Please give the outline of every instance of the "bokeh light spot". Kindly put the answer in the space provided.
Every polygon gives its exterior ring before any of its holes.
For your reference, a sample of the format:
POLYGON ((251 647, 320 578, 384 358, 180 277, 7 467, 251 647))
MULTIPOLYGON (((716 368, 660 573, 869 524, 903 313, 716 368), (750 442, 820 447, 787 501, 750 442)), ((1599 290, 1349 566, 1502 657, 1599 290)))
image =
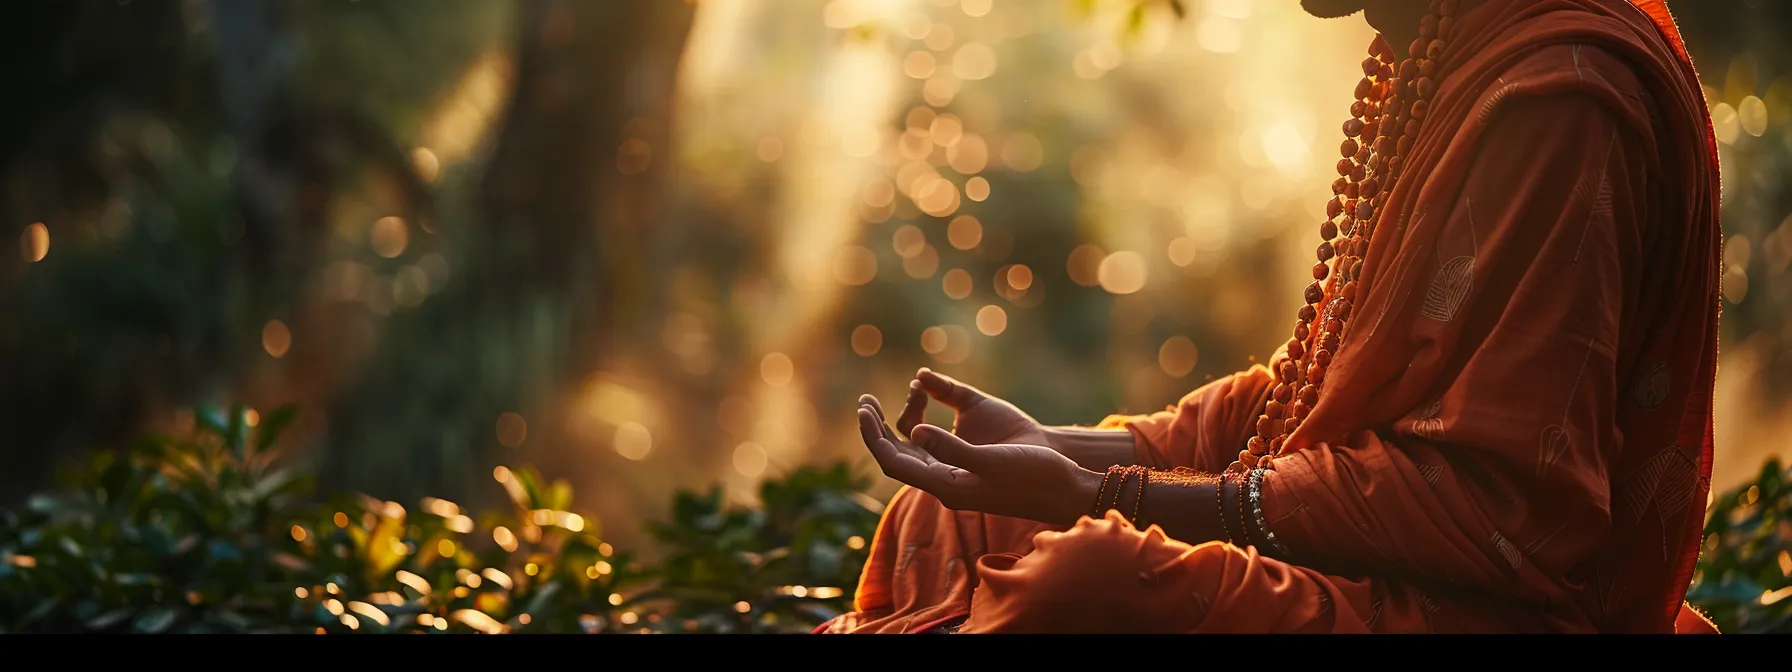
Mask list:
POLYGON ((395 258, 403 254, 408 245, 408 227, 403 219, 393 216, 379 218, 374 224, 371 230, 370 241, 375 253, 384 258, 395 258))
POLYGON ((262 344, 265 351, 274 358, 282 358, 290 348, 292 339, 291 332, 284 322, 276 319, 266 322, 262 331, 262 344))
POLYGON ((922 349, 929 354, 937 354, 945 350, 947 343, 947 336, 945 330, 937 325, 923 330, 920 342, 922 349))
POLYGON ((1158 362, 1163 371, 1171 377, 1180 378, 1185 377, 1191 373, 1198 362, 1198 350, 1192 341, 1186 337, 1179 335, 1166 340, 1159 349, 1158 356, 1158 362))
POLYGON ((760 370, 762 379, 767 383, 773 386, 782 386, 790 383, 794 375, 794 364, 789 356, 780 352, 774 352, 764 356, 761 361, 760 370))
POLYGON ((637 461, 645 459, 653 448, 651 432, 644 426, 638 423, 630 421, 623 423, 617 427, 613 441, 614 448, 618 454, 627 459, 637 461))
POLYGON ((906 259, 920 255, 927 246, 924 233, 917 227, 905 224, 897 229, 893 235, 892 240, 893 249, 901 256, 906 259))
POLYGON ((924 279, 932 277, 938 270, 939 262, 938 252, 932 246, 928 245, 922 248, 920 252, 912 256, 905 258, 903 264, 905 272, 915 279, 924 279))
POLYGON ((1147 281, 1147 266, 1142 256, 1135 252, 1123 251, 1109 255, 1101 261, 1098 270, 1098 282, 1104 290, 1114 294, 1123 295, 1135 293, 1143 289, 1147 281))
POLYGON ((1040 140, 1032 134, 1021 132, 1010 135, 1003 144, 1002 153, 1003 162, 1010 168, 1019 172, 1030 172, 1039 168, 1044 161, 1045 150, 1040 140))
POLYGON ((1170 261, 1180 267, 1187 267, 1195 261, 1197 254, 1197 246, 1192 239, 1185 237, 1179 237, 1170 242, 1167 250, 1170 261))
POLYGON ((877 271, 877 256, 870 250, 861 246, 853 245, 841 248, 836 254, 833 261, 833 272, 835 279, 845 285, 856 286, 868 284, 875 278, 877 271))
POLYGON ((758 477, 765 471, 768 461, 767 453, 761 446, 752 442, 743 442, 736 447, 732 455, 732 463, 737 472, 744 476, 751 478, 758 477))
POLYGON ((880 352, 883 342, 883 337, 881 331, 873 325, 865 324, 855 328, 851 335, 851 346, 856 355, 863 357, 870 357, 880 352))
POLYGON ((969 273, 963 269, 953 269, 944 275, 942 285, 945 293, 950 299, 959 300, 968 297, 972 291, 973 280, 969 273))
POLYGON ((960 250, 969 250, 974 248, 981 242, 983 233, 981 224, 975 217, 968 215, 960 215, 951 221, 948 227, 948 240, 953 247, 960 250))
POLYGON ((1067 271, 1072 281, 1079 286, 1090 287, 1099 285, 1099 268, 1107 255, 1100 248, 1085 244, 1077 247, 1070 253, 1067 259, 1067 271))
POLYGON ((1007 313, 1000 307, 995 305, 986 305, 977 312, 976 323, 980 332, 987 336, 998 336, 1006 330, 1008 323, 1007 313))
POLYGON ((498 418, 496 428, 496 435, 501 444, 510 448, 519 448, 527 437, 527 424, 525 420, 520 414, 513 412, 503 412, 498 418))
POLYGON ((34 263, 43 260, 49 251, 50 241, 49 233, 46 225, 40 222, 27 226, 21 234, 20 243, 21 254, 26 263, 34 263))
POLYGON ((965 188, 965 194, 968 199, 974 202, 982 202, 987 200, 991 194, 990 185, 987 179, 981 176, 976 176, 967 181, 965 188))

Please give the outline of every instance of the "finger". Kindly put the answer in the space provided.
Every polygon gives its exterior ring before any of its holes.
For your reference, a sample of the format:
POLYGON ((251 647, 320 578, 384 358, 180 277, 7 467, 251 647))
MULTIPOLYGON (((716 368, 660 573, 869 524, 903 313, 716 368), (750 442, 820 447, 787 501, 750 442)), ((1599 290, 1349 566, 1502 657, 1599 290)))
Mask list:
POLYGON ((883 410, 870 403, 860 403, 857 409, 864 410, 869 410, 878 420, 878 433, 893 443, 897 443, 901 441, 900 437, 896 437, 896 430, 892 430, 891 425, 883 417, 883 410))
POLYGON ((923 368, 917 374, 916 379, 927 394, 956 410, 963 411, 986 399, 988 395, 973 387, 960 382, 948 376, 923 368))
POLYGON ((861 406, 869 407, 877 416, 880 422, 885 421, 885 414, 880 402, 874 395, 864 394, 858 399, 861 406))
POLYGON ((918 381, 911 381, 903 410, 896 423, 896 428, 905 435, 912 437, 914 428, 924 420, 927 403, 927 395, 922 389, 918 381))
POLYGON ((858 412, 859 425, 862 439, 886 475, 912 485, 906 476, 925 466, 916 458, 902 454, 893 443, 883 436, 882 423, 878 422, 874 413, 869 407, 861 407, 858 412))
POLYGON ((973 472, 983 471, 991 467, 990 452, 984 448, 973 445, 944 429, 933 425, 919 425, 910 436, 915 444, 938 460, 952 466, 973 472))
POLYGON ((861 407, 870 409, 876 416, 884 437, 894 442, 899 440, 895 433, 890 427, 885 413, 880 403, 875 396, 867 394, 861 396, 859 400, 861 407))

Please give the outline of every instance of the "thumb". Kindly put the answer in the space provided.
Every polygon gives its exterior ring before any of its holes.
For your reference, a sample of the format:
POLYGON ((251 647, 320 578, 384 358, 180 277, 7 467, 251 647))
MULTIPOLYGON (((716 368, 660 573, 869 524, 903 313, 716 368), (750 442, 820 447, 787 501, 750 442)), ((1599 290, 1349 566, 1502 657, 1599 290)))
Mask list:
POLYGON ((986 451, 965 441, 951 432, 937 426, 923 424, 914 428, 911 437, 915 444, 941 462, 972 471, 978 471, 988 463, 986 451))
POLYGON ((930 396, 939 400, 955 410, 962 411, 988 398, 988 395, 973 387, 962 383, 948 376, 923 368, 917 373, 916 380, 920 382, 923 389, 930 396))

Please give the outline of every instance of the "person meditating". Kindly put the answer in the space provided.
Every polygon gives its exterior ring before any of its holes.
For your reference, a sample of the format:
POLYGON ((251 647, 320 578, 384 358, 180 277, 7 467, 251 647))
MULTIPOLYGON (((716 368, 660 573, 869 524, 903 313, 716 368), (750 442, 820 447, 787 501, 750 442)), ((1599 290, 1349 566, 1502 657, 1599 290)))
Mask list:
POLYGON ((1303 0, 1312 14, 1337 18, 1361 11, 1377 30, 1351 104, 1315 264, 1287 342, 1262 366, 1207 384, 1162 413, 1109 419, 1093 429, 1045 427, 1008 403, 938 373, 920 370, 894 422, 876 398, 862 396, 858 416, 865 443, 887 475, 905 484, 881 520, 852 611, 819 627, 824 633, 1139 633, 1716 632, 1683 602, 1697 556, 1712 464, 1712 406, 1719 312, 1719 181, 1715 143, 1698 80, 1673 20, 1660 0, 1303 0), (919 422, 930 399, 957 411, 953 431, 919 422))

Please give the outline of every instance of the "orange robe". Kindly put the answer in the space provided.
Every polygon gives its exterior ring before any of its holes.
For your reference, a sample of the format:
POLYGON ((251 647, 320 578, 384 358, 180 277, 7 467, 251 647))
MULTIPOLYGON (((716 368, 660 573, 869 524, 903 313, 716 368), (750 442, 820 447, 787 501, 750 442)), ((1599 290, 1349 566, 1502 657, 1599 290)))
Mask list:
MULTIPOLYGON (((1264 517, 1292 554, 1280 559, 1219 541, 1192 545, 1133 527, 1115 513, 1062 530, 1024 521, 945 509, 931 496, 906 488, 889 504, 859 586, 856 610, 817 629, 822 632, 922 632, 967 618, 961 632, 1676 632, 1706 626, 1681 604, 1696 560, 1709 485, 1719 290, 1716 150, 1700 88, 1672 21, 1655 0, 1491 0, 1461 16, 1441 88, 1365 260, 1362 297, 1317 407, 1283 448, 1265 485, 1264 517)), ((1241 449, 1274 380, 1261 366, 1203 387, 1166 412, 1103 423, 1131 429, 1143 465, 1221 471, 1241 449)))

